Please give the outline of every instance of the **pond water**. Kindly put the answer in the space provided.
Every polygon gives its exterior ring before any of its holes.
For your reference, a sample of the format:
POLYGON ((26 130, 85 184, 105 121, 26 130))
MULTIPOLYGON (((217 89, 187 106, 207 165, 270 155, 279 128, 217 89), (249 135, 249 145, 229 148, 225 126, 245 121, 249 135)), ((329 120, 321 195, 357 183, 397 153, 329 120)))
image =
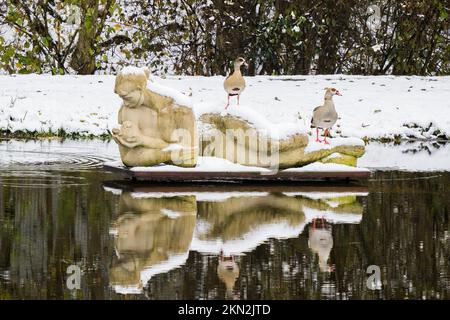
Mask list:
POLYGON ((371 144, 360 164, 375 169, 367 185, 323 186, 249 186, 229 185, 176 187, 165 185, 150 186, 126 184, 120 189, 120 177, 103 171, 101 166, 104 161, 118 159, 115 143, 76 141, 0 141, 0 299, 450 299, 450 145, 417 143, 399 146, 371 144), (380 267, 380 278, 377 291, 367 286, 369 266, 380 267), (80 269, 80 289, 69 289, 66 282, 73 273, 67 272, 70 265, 80 269))

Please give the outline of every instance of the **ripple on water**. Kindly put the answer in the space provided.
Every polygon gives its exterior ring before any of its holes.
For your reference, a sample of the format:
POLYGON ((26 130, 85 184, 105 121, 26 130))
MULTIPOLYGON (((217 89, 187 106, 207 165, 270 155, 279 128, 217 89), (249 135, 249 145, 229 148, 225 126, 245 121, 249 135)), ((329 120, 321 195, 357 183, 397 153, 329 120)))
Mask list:
POLYGON ((438 179, 442 177, 442 174, 435 174, 437 175, 418 176, 402 178, 373 178, 367 180, 369 181, 404 181, 419 180, 438 179))
POLYGON ((59 188, 63 186, 78 186, 87 185, 88 181, 84 177, 69 175, 71 174, 56 174, 53 172, 49 172, 33 170, 10 170, 6 171, 0 170, 0 186, 4 186, 16 188, 24 187, 29 188, 59 188))
POLYGON ((115 158, 88 154, 62 153, 31 151, 19 151, 9 150, 6 152, 0 152, 0 170, 19 170, 21 169, 28 170, 31 165, 33 170, 65 171, 87 171, 101 167, 104 162, 115 160, 115 158))
POLYGON ((89 184, 86 178, 80 176, 79 173, 91 171, 100 168, 105 161, 115 160, 112 154, 104 151, 108 151, 102 145, 98 145, 99 148, 94 148, 88 144, 85 146, 78 145, 75 147, 71 146, 46 144, 33 144, 18 142, 11 144, 3 144, 0 150, 0 186, 5 186, 17 188, 23 187, 30 188, 58 188, 64 186, 80 186, 89 184), (99 156, 97 153, 101 155, 105 154, 108 156, 99 156))

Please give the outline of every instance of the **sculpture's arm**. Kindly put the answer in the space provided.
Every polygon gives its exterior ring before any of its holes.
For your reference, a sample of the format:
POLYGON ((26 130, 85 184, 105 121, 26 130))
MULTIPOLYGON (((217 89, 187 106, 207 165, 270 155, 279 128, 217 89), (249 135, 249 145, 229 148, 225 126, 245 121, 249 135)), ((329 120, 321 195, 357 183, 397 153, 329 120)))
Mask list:
POLYGON ((128 148, 134 148, 140 146, 151 149, 162 149, 168 146, 170 144, 163 140, 158 138, 140 135, 141 134, 128 137, 125 137, 119 133, 121 132, 117 130, 115 132, 113 129, 113 137, 116 141, 118 143, 128 148))
POLYGON ((122 115, 123 105, 122 105, 119 110, 118 115, 118 123, 121 124, 122 124, 122 115))
POLYGON ((168 146, 170 144, 168 143, 162 139, 154 137, 144 136, 142 136, 137 139, 140 140, 142 146, 148 148, 158 149, 162 149, 168 146))

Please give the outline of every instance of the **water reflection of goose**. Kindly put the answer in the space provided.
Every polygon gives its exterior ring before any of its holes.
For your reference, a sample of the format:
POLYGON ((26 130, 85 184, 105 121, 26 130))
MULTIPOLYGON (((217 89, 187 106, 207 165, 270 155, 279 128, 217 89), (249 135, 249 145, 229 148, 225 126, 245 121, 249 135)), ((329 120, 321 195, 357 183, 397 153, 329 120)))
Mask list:
POLYGON ((261 193, 223 193, 219 196, 203 193, 197 197, 174 193, 150 194, 121 192, 113 192, 120 195, 119 216, 115 223, 116 244, 118 256, 111 270, 111 281, 116 292, 127 293, 142 292, 142 288, 154 275, 167 272, 183 265, 186 261, 190 250, 204 254, 218 256, 217 276, 225 285, 228 298, 237 298, 233 293, 234 284, 239 276, 239 268, 235 258, 251 251, 270 238, 282 239, 298 237, 308 225, 315 227, 309 230, 309 243, 311 250, 319 255, 319 268, 325 270, 332 246, 331 226, 328 222, 337 223, 357 223, 361 220, 362 207, 356 200, 356 196, 346 193, 343 198, 333 194, 324 194, 322 198, 308 197, 303 194, 261 193), (323 216, 330 228, 321 228, 316 219, 323 216))
POLYGON ((342 198, 337 194, 325 193, 320 196, 308 197, 303 194, 269 194, 263 197, 235 197, 219 202, 198 202, 198 219, 191 246, 191 250, 209 254, 219 254, 222 250, 226 254, 240 255, 253 250, 259 245, 271 238, 281 239, 294 238, 301 234, 306 226, 316 218, 324 217, 331 223, 359 223, 362 217, 362 207, 356 200, 356 195, 345 193, 342 198))
POLYGON ((221 250, 218 261, 217 274, 219 278, 224 284, 226 288, 226 297, 229 299, 239 299, 239 295, 233 292, 235 284, 239 276, 239 267, 236 261, 235 255, 225 256, 221 250))
POLYGON ((334 270, 328 266, 328 260, 333 246, 332 225, 323 218, 313 218, 312 222, 309 228, 309 234, 308 245, 313 253, 318 255, 319 261, 319 268, 321 272, 325 272, 334 270))

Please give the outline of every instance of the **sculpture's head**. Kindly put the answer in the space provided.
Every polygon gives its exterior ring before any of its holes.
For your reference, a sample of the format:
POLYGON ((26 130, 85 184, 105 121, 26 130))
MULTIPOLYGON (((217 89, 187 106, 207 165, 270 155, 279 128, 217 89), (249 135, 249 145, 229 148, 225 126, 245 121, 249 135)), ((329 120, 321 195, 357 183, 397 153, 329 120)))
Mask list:
POLYGON ((130 107, 137 107, 142 104, 144 99, 143 94, 145 88, 146 88, 150 73, 149 69, 145 67, 141 68, 132 66, 129 66, 122 69, 116 76, 114 92, 120 96, 123 100, 125 106, 130 107))

